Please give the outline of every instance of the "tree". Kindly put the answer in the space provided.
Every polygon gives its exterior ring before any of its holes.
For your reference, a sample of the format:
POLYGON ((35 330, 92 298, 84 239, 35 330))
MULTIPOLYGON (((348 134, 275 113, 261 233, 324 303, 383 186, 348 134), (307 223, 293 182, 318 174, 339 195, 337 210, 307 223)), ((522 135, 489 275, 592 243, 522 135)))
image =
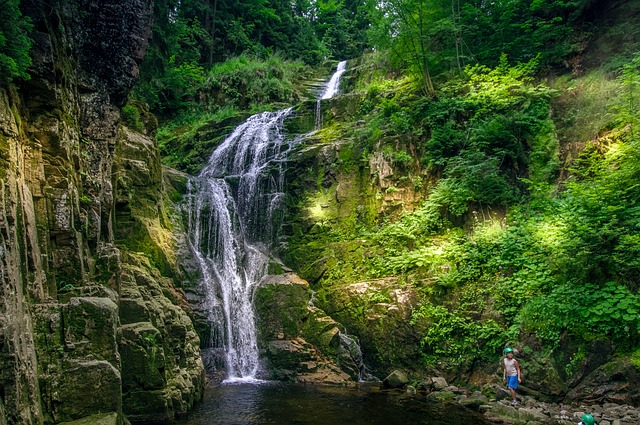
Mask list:
POLYGON ((31 64, 31 59, 29 52, 33 41, 28 37, 28 33, 32 28, 29 18, 23 16, 19 8, 19 0, 0 0, 0 9, 2 12, 2 19, 0 19, 0 84, 5 84, 10 82, 15 78, 29 79, 27 69, 31 64))
POLYGON ((593 0, 521 0, 499 1, 469 0, 463 3, 461 10, 461 24, 466 32, 466 40, 469 40, 470 48, 481 63, 491 66, 495 65, 502 53, 506 53, 512 61, 526 62, 540 54, 540 64, 548 66, 559 64, 569 54, 576 51, 579 44, 576 39, 576 32, 573 24, 583 19, 586 11, 593 0))
POLYGON ((411 73, 419 80, 426 95, 432 96, 436 93, 432 78, 432 67, 439 66, 446 62, 447 51, 452 51, 458 38, 455 34, 450 0, 390 0, 378 3, 371 13, 376 16, 371 19, 376 25, 372 33, 378 47, 389 48, 397 59, 406 65, 411 73))

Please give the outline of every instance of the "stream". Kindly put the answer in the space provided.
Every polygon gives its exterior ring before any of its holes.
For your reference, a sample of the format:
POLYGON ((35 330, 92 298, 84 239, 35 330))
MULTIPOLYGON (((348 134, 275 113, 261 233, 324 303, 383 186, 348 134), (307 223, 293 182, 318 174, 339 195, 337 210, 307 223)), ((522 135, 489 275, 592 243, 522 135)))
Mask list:
POLYGON ((182 425, 259 425, 267 424, 276 425, 301 425, 370 424, 391 425, 398 424, 461 425, 465 424, 482 425, 487 423, 481 414, 454 405, 439 402, 428 399, 425 394, 412 395, 396 391, 382 391, 374 384, 360 384, 358 388, 350 388, 269 382, 247 384, 246 383, 224 384, 207 389, 203 403, 190 414, 175 423, 182 425))

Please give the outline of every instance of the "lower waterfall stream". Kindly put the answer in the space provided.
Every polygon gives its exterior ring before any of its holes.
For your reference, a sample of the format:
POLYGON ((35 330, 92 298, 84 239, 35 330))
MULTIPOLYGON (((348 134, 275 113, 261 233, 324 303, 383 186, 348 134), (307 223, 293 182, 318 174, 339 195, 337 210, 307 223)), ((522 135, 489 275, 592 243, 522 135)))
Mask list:
POLYGON ((210 345, 224 348, 227 380, 254 379, 258 371, 258 353, 252 297, 253 289, 267 272, 269 241, 275 241, 284 174, 282 169, 289 145, 284 141, 283 122, 292 109, 288 108, 278 112, 266 112, 252 116, 235 130, 213 153, 208 164, 190 185, 189 226, 190 243, 203 273, 204 304, 212 330, 210 345))

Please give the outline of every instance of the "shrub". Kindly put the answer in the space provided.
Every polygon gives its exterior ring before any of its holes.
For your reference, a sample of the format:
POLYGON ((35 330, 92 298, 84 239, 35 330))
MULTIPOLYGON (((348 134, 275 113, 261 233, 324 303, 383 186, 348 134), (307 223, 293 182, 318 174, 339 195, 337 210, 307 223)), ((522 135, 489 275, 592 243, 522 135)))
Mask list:
POLYGON ((136 106, 131 104, 127 104, 122 108, 121 112, 121 116, 122 120, 126 125, 132 129, 139 130, 143 129, 143 125, 141 121, 141 117, 140 112, 136 106))
POLYGON ((0 84, 6 84, 16 78, 30 79, 26 69, 31 65, 31 58, 29 54, 33 41, 27 36, 28 32, 32 29, 32 25, 28 17, 23 17, 19 7, 19 0, 4 0, 1 5, 2 11, 2 19, 0 19, 0 84))

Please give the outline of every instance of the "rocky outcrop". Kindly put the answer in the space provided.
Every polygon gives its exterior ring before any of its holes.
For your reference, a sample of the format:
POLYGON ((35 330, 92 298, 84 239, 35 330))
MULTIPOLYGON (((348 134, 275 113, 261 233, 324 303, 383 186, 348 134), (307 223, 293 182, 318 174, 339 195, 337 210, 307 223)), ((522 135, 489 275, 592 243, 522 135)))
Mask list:
POLYGON ((376 372, 385 375, 391 371, 386 369, 387 364, 412 370, 415 366, 415 359, 419 358, 420 339, 422 334, 420 326, 411 323, 411 314, 418 300, 417 290, 402 286, 395 278, 388 278, 343 285, 336 285, 326 289, 326 303, 330 309, 329 313, 359 337, 364 350, 366 364, 376 372))
POLYGON ((610 403, 625 404, 635 406, 640 406, 640 388, 636 383, 640 382, 640 367, 636 364, 626 358, 620 358, 611 362, 604 364, 585 377, 581 382, 568 393, 566 398, 568 401, 590 403, 595 404, 610 403))
POLYGON ((573 404, 541 402, 529 397, 525 397, 515 406, 511 405, 509 401, 502 401, 490 400, 479 392, 468 395, 464 394, 455 397, 453 401, 468 408, 483 412, 486 419, 491 423, 531 425, 543 424, 556 425, 575 425, 585 413, 591 414, 599 425, 636 425, 640 419, 640 410, 629 405, 608 403, 602 404, 573 404))
POLYGON ((298 382, 334 384, 346 385, 358 380, 363 367, 359 346, 353 346, 353 340, 345 334, 343 327, 320 309, 312 305, 309 284, 291 272, 281 275, 268 275, 262 281, 256 291, 255 300, 257 327, 259 331, 258 343, 266 359, 270 378, 298 382))
POLYGON ((186 411, 202 395, 203 371, 196 334, 186 312, 184 296, 173 284, 178 272, 172 252, 163 176, 152 131, 141 135, 120 125, 120 110, 135 79, 150 31, 153 2, 148 0, 55 1, 45 2, 22 0, 21 7, 35 24, 32 78, 18 87, 0 88, 0 424, 75 423, 123 424, 127 413, 138 419, 170 419, 186 411))

